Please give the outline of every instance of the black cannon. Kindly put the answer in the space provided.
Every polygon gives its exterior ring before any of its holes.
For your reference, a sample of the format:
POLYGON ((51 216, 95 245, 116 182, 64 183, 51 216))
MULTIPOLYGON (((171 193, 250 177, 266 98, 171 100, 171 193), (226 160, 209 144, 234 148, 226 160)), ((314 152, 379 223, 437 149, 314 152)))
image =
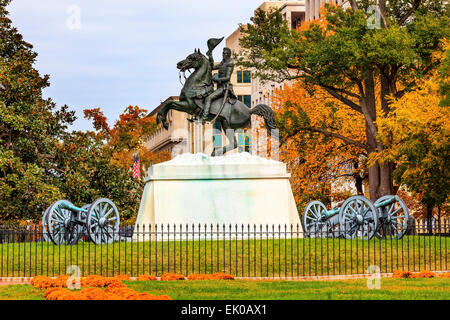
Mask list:
POLYGON ((96 199, 92 204, 87 204, 80 208, 73 205, 70 201, 64 200, 59 200, 52 204, 45 212, 42 219, 43 233, 43 237, 45 241, 50 241, 58 245, 63 243, 70 244, 76 244, 83 234, 86 238, 96 244, 112 243, 119 237, 120 217, 118 210, 114 203, 110 200, 105 198, 96 199))
POLYGON ((403 201, 397 196, 390 195, 379 198, 374 204, 364 196, 353 196, 347 199, 341 207, 327 210, 324 204, 319 201, 312 201, 308 203, 304 210, 302 220, 306 237, 344 237, 348 239, 353 239, 358 238, 366 240, 371 239, 374 235, 380 238, 394 238, 398 239, 402 238, 407 229, 408 217, 409 216, 408 209, 403 201))

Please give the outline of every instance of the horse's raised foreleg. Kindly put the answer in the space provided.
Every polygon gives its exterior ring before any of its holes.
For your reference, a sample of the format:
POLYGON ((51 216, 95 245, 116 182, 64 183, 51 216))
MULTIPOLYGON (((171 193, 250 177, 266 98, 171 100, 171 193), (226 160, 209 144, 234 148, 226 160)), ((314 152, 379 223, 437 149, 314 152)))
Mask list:
POLYGON ((167 130, 168 130, 167 117, 168 112, 171 110, 175 110, 191 114, 193 113, 192 107, 190 103, 186 101, 167 101, 158 113, 157 116, 157 123, 162 123, 163 127, 167 130))

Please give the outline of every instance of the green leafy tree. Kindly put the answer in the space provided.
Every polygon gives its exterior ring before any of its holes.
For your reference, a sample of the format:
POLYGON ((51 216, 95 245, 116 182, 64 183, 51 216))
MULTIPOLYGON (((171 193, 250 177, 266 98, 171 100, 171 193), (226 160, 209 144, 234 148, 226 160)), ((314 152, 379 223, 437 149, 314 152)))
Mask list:
POLYGON ((450 193, 450 145, 449 141, 450 131, 450 108, 440 105, 441 100, 440 89, 440 80, 436 75, 419 83, 419 88, 406 94, 401 98, 391 102, 392 111, 387 117, 380 119, 377 123, 379 130, 379 138, 385 146, 384 150, 377 154, 373 153, 374 159, 384 161, 393 161, 398 165, 394 171, 394 178, 399 184, 404 185, 416 195, 420 196, 421 203, 425 206, 429 232, 433 232, 431 221, 433 214, 433 210, 436 206, 440 215, 442 209, 447 204, 450 193))
MULTIPOLYGON (((352 0, 348 9, 326 4, 327 10, 322 12, 321 20, 303 24, 296 30, 290 30, 278 11, 265 12, 261 10, 256 11, 251 23, 241 26, 242 37, 240 43, 243 50, 238 64, 246 68, 252 68, 254 75, 263 80, 283 81, 297 79, 301 79, 305 84, 320 87, 345 106, 363 115, 366 134, 366 142, 363 147, 368 154, 381 151, 384 147, 383 143, 377 139, 378 131, 376 123, 378 117, 386 116, 391 112, 390 97, 399 98, 417 86, 417 80, 429 74, 439 65, 440 61, 434 58, 433 52, 439 49, 440 40, 449 36, 449 10, 444 1, 437 0, 391 1, 379 1, 380 27, 374 27, 367 21, 374 17, 368 10, 371 1, 360 1, 352 0)), ((370 196, 372 200, 384 195, 394 193, 393 178, 394 163, 390 160, 382 163, 374 163, 368 170, 370 196)), ((338 138, 347 144, 361 147, 360 142, 329 127, 312 128, 307 118, 299 128, 299 132, 306 131, 313 131, 338 138)))
POLYGON ((111 149, 106 145, 101 137, 93 132, 85 132, 77 131, 65 137, 58 149, 59 150, 57 158, 58 170, 60 174, 60 179, 59 183, 61 192, 72 202, 79 207, 90 203, 98 198, 105 197, 111 199, 118 207, 122 222, 125 220, 129 220, 137 214, 144 184, 143 179, 133 179, 130 168, 124 168, 111 161, 111 149))
POLYGON ((58 187, 58 175, 55 165, 58 141, 69 125, 75 120, 74 113, 69 111, 67 106, 58 109, 51 99, 43 99, 42 90, 49 85, 49 75, 41 76, 33 66, 37 55, 32 49, 32 45, 23 40, 17 29, 13 27, 6 8, 11 0, 0 0, 0 154, 0 220, 25 219, 38 219, 47 206, 62 195, 58 187))

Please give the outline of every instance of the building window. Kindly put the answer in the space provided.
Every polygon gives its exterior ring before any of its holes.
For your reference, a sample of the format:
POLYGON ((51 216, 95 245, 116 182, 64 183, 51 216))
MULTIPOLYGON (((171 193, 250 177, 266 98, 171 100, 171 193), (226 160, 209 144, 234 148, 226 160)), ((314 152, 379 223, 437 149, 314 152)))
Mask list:
POLYGON ((238 132, 237 134, 238 152, 250 152, 251 146, 251 137, 249 131, 246 129, 243 130, 238 132))
POLYGON ((251 83, 251 80, 250 71, 238 71, 237 74, 237 83, 251 83))
POLYGON ((222 131, 221 124, 218 122, 214 122, 213 127, 213 144, 214 148, 220 148, 223 146, 222 135, 222 131))
POLYGON ((238 100, 240 101, 249 107, 251 107, 251 95, 238 95, 238 100))

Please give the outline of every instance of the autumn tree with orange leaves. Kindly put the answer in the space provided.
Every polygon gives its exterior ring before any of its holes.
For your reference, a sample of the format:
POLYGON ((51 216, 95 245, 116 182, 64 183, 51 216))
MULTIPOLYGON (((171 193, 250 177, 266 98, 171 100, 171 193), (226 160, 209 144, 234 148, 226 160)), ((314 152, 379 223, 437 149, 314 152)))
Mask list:
POLYGON ((155 153, 146 148, 145 142, 148 137, 157 130, 157 125, 154 117, 147 117, 148 111, 137 106, 128 106, 111 129, 106 118, 100 108, 90 109, 83 110, 85 117, 92 120, 97 136, 106 141, 106 147, 110 148, 112 163, 126 169, 132 168, 133 164, 134 155, 139 154, 141 166, 148 168, 150 165, 171 159, 169 152, 161 152, 155 153))
POLYGON ((308 88, 314 90, 314 94, 307 90, 301 81, 296 81, 289 85, 285 85, 283 89, 275 89, 273 98, 272 106, 276 115, 277 124, 282 130, 280 156, 283 162, 287 163, 292 176, 291 180, 296 201, 299 206, 313 199, 319 199, 325 203, 329 203, 331 199, 335 201, 340 201, 351 195, 351 189, 356 188, 358 194, 363 194, 363 184, 367 176, 367 168, 366 163, 367 153, 364 147, 365 142, 365 135, 362 115, 336 101, 319 87, 308 88), (349 137, 360 144, 361 146, 345 143, 345 137, 349 137), (328 134, 320 128, 329 128, 336 134, 328 134), (341 138, 336 137, 338 131, 341 138))
MULTIPOLYGON (((399 99, 392 99, 391 105, 392 111, 385 117, 381 118, 376 122, 379 129, 379 139, 385 147, 381 152, 371 154, 371 162, 381 162, 391 161, 395 163, 394 178, 398 183, 404 185, 416 196, 420 196, 420 201, 425 207, 429 230, 431 234, 433 211, 437 211, 438 216, 448 211, 448 203, 450 195, 450 116, 449 101, 445 99, 447 93, 441 89, 443 85, 448 86, 450 76, 446 73, 440 72, 434 74, 428 79, 419 80, 417 89, 407 93, 399 99)), ((450 46, 450 41, 443 41, 447 50, 440 71, 448 65, 450 46)))
MULTIPOLYGON (((374 26, 371 22, 373 13, 369 9, 370 2, 356 0, 350 2, 350 7, 343 7, 325 4, 326 9, 321 12, 320 19, 301 24, 299 28, 291 30, 279 10, 266 12, 258 9, 251 19, 252 23, 241 26, 240 45, 243 49, 237 64, 244 68, 254 70, 253 74, 262 81, 267 80, 279 82, 294 80, 300 81, 307 87, 315 89, 320 88, 320 94, 324 93, 335 102, 328 107, 330 115, 334 114, 333 108, 351 110, 360 116, 351 118, 359 120, 358 125, 363 127, 364 139, 360 140, 352 135, 348 135, 344 132, 346 125, 336 127, 330 126, 331 122, 311 124, 301 111, 298 118, 299 125, 293 127, 299 134, 318 133, 325 137, 338 139, 348 147, 361 148, 369 155, 383 150, 385 146, 378 138, 377 120, 392 112, 390 96, 398 99, 417 88, 420 79, 430 75, 441 62, 433 57, 433 51, 442 50, 439 40, 449 36, 450 30, 449 8, 443 0, 390 2, 382 0, 378 1, 380 24, 374 26)), ((384 195, 394 194, 393 173, 396 164, 390 161, 372 163, 368 168, 370 199, 375 200, 384 195)), ((302 104, 298 106, 301 110, 310 108, 302 104)), ((279 127, 282 134, 285 128, 279 127)))
POLYGON ((135 154, 139 152, 142 167, 141 174, 145 174, 143 168, 155 163, 167 160, 170 156, 166 153, 156 154, 147 149, 144 144, 145 140, 156 128, 155 119, 146 117, 147 111, 138 107, 129 106, 111 128, 100 108, 85 110, 85 116, 93 121, 94 131, 80 132, 82 131, 73 132, 65 136, 60 146, 57 158, 61 181, 60 188, 66 198, 71 200, 75 205, 81 206, 91 202, 100 197, 105 197, 110 199, 118 206, 122 221, 132 222, 138 211, 144 185, 143 179, 134 179, 132 175, 133 159, 135 154))

